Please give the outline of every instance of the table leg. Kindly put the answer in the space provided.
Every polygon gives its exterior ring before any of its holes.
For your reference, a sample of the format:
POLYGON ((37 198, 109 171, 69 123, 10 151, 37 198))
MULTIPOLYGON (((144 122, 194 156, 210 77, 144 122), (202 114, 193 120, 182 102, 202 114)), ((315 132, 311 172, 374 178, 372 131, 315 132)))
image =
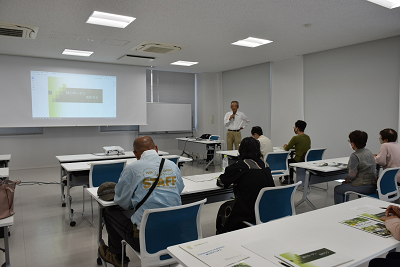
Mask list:
POLYGON ((70 194, 70 186, 71 174, 69 171, 67 174, 67 204, 69 215, 70 222, 70 226, 73 227, 77 224, 75 223, 77 222, 73 221, 73 211, 71 207, 72 202, 72 198, 70 194))
MULTIPOLYGON (((105 207, 104 207, 98 203, 98 246, 100 246, 104 244, 104 240, 102 238, 102 225, 103 211, 105 207)), ((97 261, 98 265, 102 265, 103 267, 107 267, 107 263, 101 259, 100 255, 98 253, 98 256, 97 261), (102 264, 99 264, 100 263, 102 264)))
POLYGON ((62 167, 60 165, 60 181, 61 191, 61 195, 62 207, 65 207, 66 206, 65 201, 64 188, 63 177, 64 171, 62 167))
MULTIPOLYGON (((208 171, 208 167, 213 161, 214 163, 214 161, 216 154, 216 144, 212 145, 214 146, 214 152, 213 157, 208 163, 205 167, 205 170, 208 171)), ((206 149, 207 151, 207 147, 206 145, 206 149)))
POLYGON ((186 155, 187 157, 192 158, 192 156, 187 153, 187 152, 183 150, 180 156, 186 155))
POLYGON ((192 158, 192 157, 189 153, 185 151, 186 145, 188 141, 186 141, 178 140, 178 149, 181 149, 182 147, 182 152, 180 156, 186 155, 188 157, 192 158))
POLYGON ((316 208, 307 197, 309 186, 310 173, 307 169, 304 181, 303 191, 303 195, 302 199, 298 202, 297 202, 295 206, 297 207, 298 206, 304 202, 306 202, 312 209, 316 210, 316 208))
POLYGON ((4 265, 2 266, 9 267, 10 267, 10 263, 9 250, 8 231, 9 226, 8 228, 8 226, 4 226, 3 228, 4 232, 4 238, 5 254, 5 259, 6 261, 4 265))

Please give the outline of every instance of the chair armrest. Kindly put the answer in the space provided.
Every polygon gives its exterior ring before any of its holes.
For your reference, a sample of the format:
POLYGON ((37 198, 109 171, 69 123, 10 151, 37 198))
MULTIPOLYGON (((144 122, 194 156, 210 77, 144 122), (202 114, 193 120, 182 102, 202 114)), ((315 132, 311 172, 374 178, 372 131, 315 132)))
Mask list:
POLYGON ((346 199, 347 195, 354 194, 365 197, 370 197, 370 198, 372 197, 356 192, 352 191, 348 191, 346 192, 345 193, 345 202, 347 202, 346 199))
POLYGON ((243 223, 250 227, 254 226, 254 225, 248 222, 244 221, 242 221, 243 223))

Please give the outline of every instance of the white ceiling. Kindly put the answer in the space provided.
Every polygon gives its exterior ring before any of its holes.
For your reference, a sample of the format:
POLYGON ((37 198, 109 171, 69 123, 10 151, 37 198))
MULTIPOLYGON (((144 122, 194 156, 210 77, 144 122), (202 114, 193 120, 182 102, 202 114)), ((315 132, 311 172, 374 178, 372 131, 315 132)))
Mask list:
POLYGON ((390 10, 364 0, 144 0, 138 1, 128 0, 0 0, 0 21, 40 27, 36 40, 0 36, 0 54, 17 55, 120 64, 117 59, 126 54, 157 57, 152 63, 155 69, 190 72, 215 72, 238 68, 265 62, 281 60, 319 51, 400 35, 400 8, 390 10), (94 10, 105 12, 136 17, 135 21, 126 28, 122 29, 94 25, 84 23, 94 10), (175 44, 184 48, 180 51, 164 55, 132 51, 132 48, 145 41, 175 44), (231 45, 231 43, 248 36, 273 40, 273 43, 255 48, 248 48, 231 45), (87 58, 61 55, 64 48, 95 51, 91 56, 87 58), (196 61, 201 63, 190 67, 173 66, 169 64, 177 60, 196 61), (129 42, 122 46, 102 44, 107 39, 119 40, 129 42), (54 36, 76 37, 81 36, 78 40, 51 38, 52 31, 54 36), (312 24, 305 28, 304 24, 312 24))

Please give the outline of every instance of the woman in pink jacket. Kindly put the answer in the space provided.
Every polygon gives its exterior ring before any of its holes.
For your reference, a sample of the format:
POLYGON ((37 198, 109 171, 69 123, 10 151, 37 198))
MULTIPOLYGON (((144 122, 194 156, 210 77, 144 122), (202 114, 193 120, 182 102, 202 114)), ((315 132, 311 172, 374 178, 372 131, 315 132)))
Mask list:
MULTIPOLYGON (((382 143, 379 153, 374 155, 376 163, 382 166, 384 169, 389 168, 400 167, 400 144, 396 142, 397 140, 397 132, 393 129, 388 128, 380 131, 380 138, 379 138, 381 145, 382 143)), ((400 171, 396 177, 398 185, 400 183, 400 171)))

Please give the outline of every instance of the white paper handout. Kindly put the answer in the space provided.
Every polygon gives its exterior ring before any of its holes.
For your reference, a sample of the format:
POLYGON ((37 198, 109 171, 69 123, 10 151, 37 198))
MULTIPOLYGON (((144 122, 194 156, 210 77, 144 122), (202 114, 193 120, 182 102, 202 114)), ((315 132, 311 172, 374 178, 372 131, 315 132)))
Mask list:
POLYGON ((211 267, 224 267, 243 260, 250 257, 230 247, 207 241, 201 240, 191 242, 187 243, 184 245, 180 245, 180 247, 191 254, 195 257, 211 267))
POLYGON ((345 263, 354 260, 336 249, 334 251, 325 246, 323 243, 310 246, 298 247, 300 246, 295 246, 285 243, 280 240, 268 239, 261 239, 241 246, 245 248, 265 259, 279 265, 279 261, 285 262, 288 266, 303 267, 307 267, 311 266, 316 267, 330 267, 339 266, 345 263))

